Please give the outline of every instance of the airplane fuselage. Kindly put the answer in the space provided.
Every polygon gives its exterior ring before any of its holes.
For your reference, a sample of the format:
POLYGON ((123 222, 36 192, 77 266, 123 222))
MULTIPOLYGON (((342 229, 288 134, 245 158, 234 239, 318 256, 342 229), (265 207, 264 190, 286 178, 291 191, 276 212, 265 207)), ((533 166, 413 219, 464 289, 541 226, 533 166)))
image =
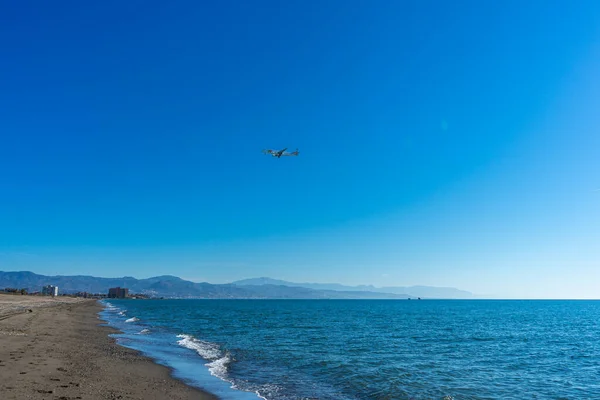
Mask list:
POLYGON ((298 150, 294 151, 290 153, 286 152, 287 148, 286 148, 282 150, 273 150, 269 149, 267 150, 263 150, 264 155, 265 154, 269 154, 277 158, 281 158, 281 156, 296 156, 299 154, 298 150))
POLYGON ((272 155, 272 156, 277 158, 281 158, 281 156, 298 156, 299 153, 297 149, 296 151, 289 153, 291 152, 286 152, 287 148, 279 151, 271 150, 263 150, 263 153, 272 155))

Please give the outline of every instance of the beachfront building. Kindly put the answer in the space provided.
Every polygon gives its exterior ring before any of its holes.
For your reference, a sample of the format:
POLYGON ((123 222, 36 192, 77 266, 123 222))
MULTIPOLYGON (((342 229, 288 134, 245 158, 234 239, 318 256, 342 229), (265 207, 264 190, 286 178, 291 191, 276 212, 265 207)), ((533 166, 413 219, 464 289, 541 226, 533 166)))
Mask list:
POLYGON ((128 288, 123 288, 118 287, 114 288, 110 288, 108 294, 108 298, 127 298, 128 296, 128 288))
POLYGON ((58 286, 48 285, 42 288, 42 294, 45 295, 50 295, 54 297, 58 296, 58 286))

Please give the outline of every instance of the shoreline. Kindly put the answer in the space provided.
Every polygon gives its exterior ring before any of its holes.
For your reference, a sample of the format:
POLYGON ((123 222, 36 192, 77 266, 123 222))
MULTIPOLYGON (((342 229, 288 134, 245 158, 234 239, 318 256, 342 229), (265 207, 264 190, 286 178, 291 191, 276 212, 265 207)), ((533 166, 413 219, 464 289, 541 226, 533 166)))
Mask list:
POLYGON ((106 322, 97 314, 104 309, 96 300, 49 298, 36 299, 29 296, 0 296, 0 399, 59 399, 63 400, 80 399, 176 399, 218 400, 217 396, 186 384, 173 376, 172 368, 158 364, 138 351, 117 344, 116 339, 108 335, 121 332, 109 326, 103 326, 106 322))

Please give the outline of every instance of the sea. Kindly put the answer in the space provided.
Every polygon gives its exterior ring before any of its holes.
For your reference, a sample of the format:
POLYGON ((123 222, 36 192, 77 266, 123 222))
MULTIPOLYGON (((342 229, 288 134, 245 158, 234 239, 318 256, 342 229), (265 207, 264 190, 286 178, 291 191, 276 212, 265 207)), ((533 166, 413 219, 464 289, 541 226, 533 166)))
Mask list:
POLYGON ((214 394, 224 400, 310 400, 315 399, 348 400, 433 399, 437 400, 530 399, 600 399, 600 301, 500 300, 186 300, 110 300, 101 300, 105 307, 99 317, 122 332, 114 335, 120 345, 138 350, 161 364, 172 368, 175 378, 214 394))

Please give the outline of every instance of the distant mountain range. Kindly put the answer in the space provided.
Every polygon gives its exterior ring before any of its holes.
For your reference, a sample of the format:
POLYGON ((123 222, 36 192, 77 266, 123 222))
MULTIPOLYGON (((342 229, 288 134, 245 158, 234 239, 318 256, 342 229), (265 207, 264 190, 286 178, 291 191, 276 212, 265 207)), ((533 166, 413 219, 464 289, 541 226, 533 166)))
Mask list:
POLYGON ((387 287, 376 287, 372 285, 347 286, 335 283, 296 283, 264 277, 259 278, 247 279, 233 282, 233 284, 242 286, 249 285, 257 286, 264 285, 280 285, 292 287, 302 287, 317 290, 329 290, 351 292, 369 292, 395 294, 412 297, 456 299, 471 299, 476 298, 474 294, 470 292, 449 287, 412 286, 408 287, 397 287, 393 286, 387 287))
POLYGON ((27 288, 30 292, 40 291, 43 286, 51 284, 59 287, 59 293, 87 292, 92 293, 107 293, 109 288, 118 286, 128 288, 131 293, 145 294, 154 297, 177 298, 209 298, 296 299, 400 299, 421 297, 426 298, 474 298, 471 293, 452 288, 441 288, 420 286, 377 288, 373 286, 347 286, 336 284, 295 283, 267 278, 248 279, 226 284, 195 283, 170 275, 159 276, 146 279, 137 279, 132 277, 112 278, 104 278, 89 276, 46 276, 27 271, 11 272, 0 271, 0 288, 27 288))

